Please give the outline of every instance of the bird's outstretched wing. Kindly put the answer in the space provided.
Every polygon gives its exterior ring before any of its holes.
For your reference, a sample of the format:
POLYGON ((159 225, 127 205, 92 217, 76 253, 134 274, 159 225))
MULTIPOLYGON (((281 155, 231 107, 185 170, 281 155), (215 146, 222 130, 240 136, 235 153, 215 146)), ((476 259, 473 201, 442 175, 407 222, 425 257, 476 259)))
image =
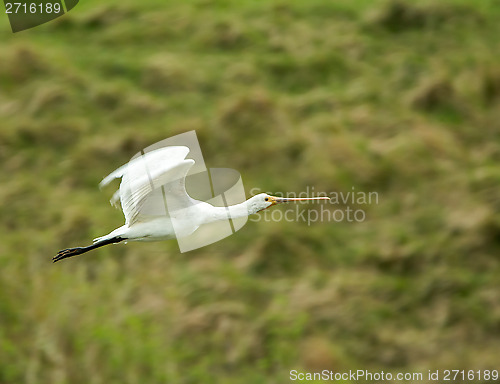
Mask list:
POLYGON ((142 216, 168 215, 167 204, 177 208, 186 207, 193 204, 194 200, 190 198, 185 189, 185 178, 190 168, 194 165, 195 160, 185 158, 189 152, 189 148, 182 146, 171 146, 144 153, 113 172, 102 180, 98 186, 102 187, 108 184, 115 178, 122 178, 119 190, 113 196, 112 203, 120 200, 122 208, 126 221, 126 226, 140 220, 142 216))

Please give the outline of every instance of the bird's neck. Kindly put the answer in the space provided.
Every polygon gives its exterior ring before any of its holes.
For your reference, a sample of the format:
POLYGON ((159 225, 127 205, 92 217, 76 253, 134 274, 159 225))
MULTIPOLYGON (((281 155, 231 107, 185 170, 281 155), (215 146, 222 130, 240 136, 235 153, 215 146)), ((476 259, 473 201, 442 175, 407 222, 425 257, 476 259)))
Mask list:
POLYGON ((211 212, 206 221, 207 223, 212 222, 225 220, 239 218, 247 216, 255 212, 249 211, 249 207, 246 200, 245 202, 238 204, 225 207, 218 207, 212 206, 211 212))

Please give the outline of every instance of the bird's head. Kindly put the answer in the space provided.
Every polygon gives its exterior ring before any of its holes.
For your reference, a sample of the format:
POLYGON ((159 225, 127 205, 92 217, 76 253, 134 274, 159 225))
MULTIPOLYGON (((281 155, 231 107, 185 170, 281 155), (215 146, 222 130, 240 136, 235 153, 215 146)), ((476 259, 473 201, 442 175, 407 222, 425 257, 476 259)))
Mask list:
POLYGON ((276 204, 289 202, 300 201, 323 200, 331 200, 327 197, 302 198, 289 198, 272 196, 265 193, 261 193, 254 196, 248 200, 249 212, 254 213, 264 210, 276 204))

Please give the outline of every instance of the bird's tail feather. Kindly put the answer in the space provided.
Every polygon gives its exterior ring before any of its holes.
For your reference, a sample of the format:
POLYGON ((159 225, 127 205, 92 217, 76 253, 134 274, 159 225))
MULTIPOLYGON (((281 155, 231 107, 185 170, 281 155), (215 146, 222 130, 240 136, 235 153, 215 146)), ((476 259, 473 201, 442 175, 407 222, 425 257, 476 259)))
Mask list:
POLYGON ((124 224, 124 226, 118 228, 107 234, 103 236, 98 237, 94 239, 93 240, 94 245, 95 244, 102 241, 107 241, 112 239, 119 238, 125 239, 127 237, 125 234, 127 228, 124 224))
POLYGON ((104 240, 107 236, 108 235, 99 237, 93 239, 93 244, 94 244, 102 240, 103 238, 104 240))

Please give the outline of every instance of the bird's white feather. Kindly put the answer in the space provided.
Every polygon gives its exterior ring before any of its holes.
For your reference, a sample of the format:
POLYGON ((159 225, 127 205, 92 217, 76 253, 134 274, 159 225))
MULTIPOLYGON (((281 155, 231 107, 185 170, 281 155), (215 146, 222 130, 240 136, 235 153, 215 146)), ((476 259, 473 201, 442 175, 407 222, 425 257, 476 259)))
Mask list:
POLYGON ((165 205, 167 201, 169 206, 189 206, 193 201, 188 195, 185 188, 185 177, 195 162, 191 159, 185 159, 190 149, 182 146, 173 146, 155 150, 139 156, 113 172, 101 181, 100 186, 106 185, 116 178, 122 178, 118 195, 114 195, 115 200, 119 196, 123 212, 128 226, 140 220, 142 216, 169 215, 165 205))

